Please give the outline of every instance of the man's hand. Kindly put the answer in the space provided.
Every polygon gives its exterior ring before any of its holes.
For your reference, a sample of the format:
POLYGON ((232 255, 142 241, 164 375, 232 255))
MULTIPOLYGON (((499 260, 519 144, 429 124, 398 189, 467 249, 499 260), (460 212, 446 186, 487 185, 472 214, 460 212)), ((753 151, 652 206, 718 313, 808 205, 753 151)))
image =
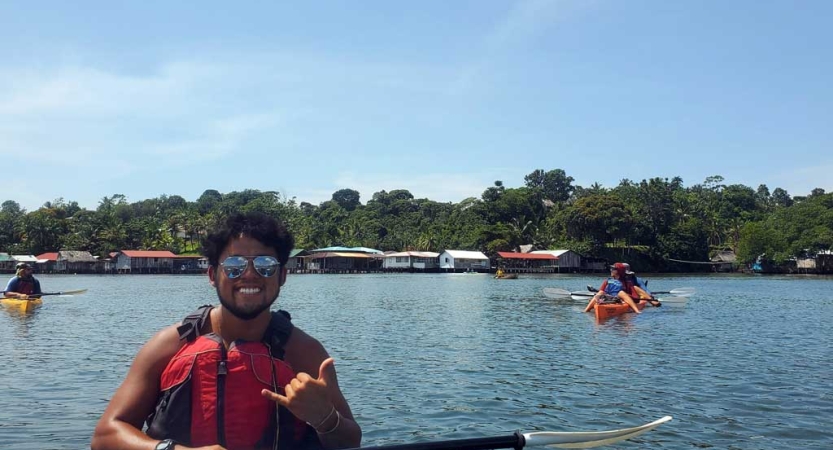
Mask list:
POLYGON ((328 396, 328 386, 335 377, 334 358, 326 358, 320 365, 318 379, 314 378, 307 373, 301 372, 284 387, 284 396, 265 389, 261 390, 262 395, 287 408, 297 417, 315 427, 320 427, 330 416, 334 407, 328 396))

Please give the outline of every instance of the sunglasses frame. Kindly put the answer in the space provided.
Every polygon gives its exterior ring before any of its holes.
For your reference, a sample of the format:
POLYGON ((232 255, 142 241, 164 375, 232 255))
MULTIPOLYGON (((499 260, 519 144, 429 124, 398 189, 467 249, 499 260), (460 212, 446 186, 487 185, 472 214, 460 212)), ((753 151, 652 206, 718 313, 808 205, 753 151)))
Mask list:
MULTIPOLYGON (((246 256, 242 255, 230 255, 221 262, 219 264, 227 278, 232 279, 236 279, 241 277, 249 267, 250 263, 257 274, 264 278, 271 278, 279 273, 282 265, 276 257, 269 255, 246 256), (275 272, 270 275, 264 275, 255 263, 257 258, 272 258, 275 262, 275 272), (244 258, 247 264, 241 269, 236 267, 232 268, 227 268, 225 264, 228 260, 234 258, 244 258), (235 276, 232 276, 231 271, 235 271, 239 269, 239 274, 235 276)), ((273 267, 271 264, 266 267, 273 267)))

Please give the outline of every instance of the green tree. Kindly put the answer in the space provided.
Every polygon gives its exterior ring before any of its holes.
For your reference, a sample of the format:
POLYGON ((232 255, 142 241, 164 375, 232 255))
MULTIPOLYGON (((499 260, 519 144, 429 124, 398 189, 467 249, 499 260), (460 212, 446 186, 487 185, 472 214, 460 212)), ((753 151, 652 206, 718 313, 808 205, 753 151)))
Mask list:
POLYGON ((332 201, 338 204, 342 208, 347 211, 352 211, 360 206, 360 196, 359 192, 352 189, 342 189, 333 193, 332 197, 332 201))

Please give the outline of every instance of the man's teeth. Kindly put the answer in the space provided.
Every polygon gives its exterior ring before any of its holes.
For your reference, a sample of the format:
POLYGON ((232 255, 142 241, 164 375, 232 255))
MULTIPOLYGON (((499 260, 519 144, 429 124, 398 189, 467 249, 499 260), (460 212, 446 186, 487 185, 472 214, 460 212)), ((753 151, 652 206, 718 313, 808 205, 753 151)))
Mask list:
POLYGON ((240 288, 239 291, 240 292, 244 294, 255 294, 260 292, 262 290, 259 288, 240 288))

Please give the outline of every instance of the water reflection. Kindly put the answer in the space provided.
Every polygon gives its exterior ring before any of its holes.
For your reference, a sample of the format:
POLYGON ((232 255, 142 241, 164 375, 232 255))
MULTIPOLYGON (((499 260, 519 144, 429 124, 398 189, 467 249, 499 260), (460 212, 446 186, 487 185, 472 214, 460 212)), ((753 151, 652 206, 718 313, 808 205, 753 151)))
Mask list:
POLYGON ((3 307, 4 313, 11 319, 7 322, 10 324, 12 330, 12 334, 11 338, 15 340, 25 340, 30 338, 30 333, 33 325, 37 319, 36 316, 42 307, 40 305, 29 311, 25 311, 16 307, 3 307))

